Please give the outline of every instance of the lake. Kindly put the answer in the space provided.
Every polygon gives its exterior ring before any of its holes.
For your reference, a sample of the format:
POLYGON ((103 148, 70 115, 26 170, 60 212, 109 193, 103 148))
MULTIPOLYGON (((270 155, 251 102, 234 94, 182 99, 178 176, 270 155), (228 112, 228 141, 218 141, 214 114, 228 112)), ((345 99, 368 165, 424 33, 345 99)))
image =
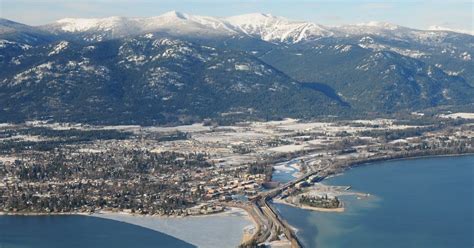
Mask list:
POLYGON ((106 247, 123 248, 137 247, 138 248, 177 247, 190 248, 195 246, 168 235, 138 226, 112 220, 87 216, 72 216, 0 216, 0 248, 85 248, 102 248, 106 247))
MULTIPOLYGON (((459 156, 382 162, 360 167, 347 171, 342 175, 325 180, 324 184, 339 185, 351 185, 353 191, 372 194, 369 198, 358 199, 352 196, 342 197, 346 208, 345 213, 330 213, 314 212, 291 207, 286 205, 276 204, 278 210, 289 223, 298 229, 297 235, 306 247, 462 247, 473 248, 474 184, 474 156, 459 156)), ((184 236, 180 239, 152 229, 159 229, 168 226, 168 230, 174 226, 177 234, 188 226, 194 231, 205 231, 217 237, 213 240, 207 240, 211 235, 195 235, 191 238, 204 246, 212 247, 217 243, 228 243, 232 236, 230 232, 239 233, 231 243, 236 244, 240 238, 242 227, 251 223, 239 215, 189 219, 179 218, 175 220, 159 221, 144 217, 121 217, 116 220, 86 216, 0 216, 0 248, 39 248, 120 247, 196 247, 184 236), (146 228, 120 221, 140 224, 146 228)), ((278 178, 285 181, 291 180, 291 175, 296 171, 289 169, 279 171, 278 178)))
POLYGON ((437 157, 420 159, 380 162, 355 168, 347 171, 342 175, 324 180, 324 184, 337 185, 352 185, 352 191, 370 193, 371 197, 359 199, 354 196, 342 196, 346 209, 344 213, 314 212, 280 204, 275 204, 282 216, 293 226, 298 229, 297 235, 306 247, 355 247, 462 247, 471 248, 474 244, 473 238, 474 234, 473 224, 474 220, 474 156, 459 156, 457 157, 437 157))
POLYGON ((0 216, 0 248, 59 247, 77 248, 88 247, 112 247, 116 248, 127 247, 176 247, 183 248, 194 247, 211 248, 215 247, 230 248, 238 246, 242 239, 244 229, 251 228, 253 224, 248 215, 243 209, 231 208, 224 212, 212 215, 180 217, 143 216, 118 213, 103 213, 91 215, 22 216, 0 216))

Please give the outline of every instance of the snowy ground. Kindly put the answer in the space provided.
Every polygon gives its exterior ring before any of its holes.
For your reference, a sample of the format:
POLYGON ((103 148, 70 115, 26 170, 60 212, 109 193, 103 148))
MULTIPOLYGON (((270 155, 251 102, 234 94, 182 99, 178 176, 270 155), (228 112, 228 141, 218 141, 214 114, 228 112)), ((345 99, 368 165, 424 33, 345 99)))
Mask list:
POLYGON ((268 149, 269 151, 285 153, 294 152, 302 150, 307 146, 305 145, 285 145, 281 146, 275 147, 268 149))
POLYGON ((474 113, 451 113, 453 114, 444 115, 440 115, 440 117, 445 118, 451 118, 455 119, 457 118, 470 119, 474 119, 474 113))
POLYGON ((0 156, 0 162, 4 162, 2 163, 8 162, 12 163, 19 158, 16 157, 10 156, 0 156))

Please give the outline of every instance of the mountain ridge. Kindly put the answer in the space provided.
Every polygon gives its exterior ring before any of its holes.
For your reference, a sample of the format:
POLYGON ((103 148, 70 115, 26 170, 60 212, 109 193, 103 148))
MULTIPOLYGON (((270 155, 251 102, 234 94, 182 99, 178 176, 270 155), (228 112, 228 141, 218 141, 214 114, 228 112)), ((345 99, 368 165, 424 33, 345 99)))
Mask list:
POLYGON ((153 124, 186 123, 210 118, 219 120, 268 119, 289 117, 310 118, 325 116, 345 116, 366 113, 387 114, 416 111, 443 106, 457 106, 473 104, 474 99, 474 69, 471 56, 474 52, 474 36, 444 31, 422 31, 387 23, 376 22, 338 27, 328 27, 308 22, 291 20, 267 14, 255 13, 223 18, 192 15, 173 11, 159 16, 142 18, 113 17, 89 19, 63 19, 45 26, 33 27, 0 19, 0 44, 0 114, 2 121, 47 118, 64 121, 153 124))
MULTIPOLYGON (((445 35, 456 31, 443 28, 431 28, 427 30, 421 30, 384 22, 373 22, 334 26, 326 26, 307 21, 293 20, 283 17, 260 13, 253 13, 224 17, 216 17, 192 15, 176 11, 170 11, 161 15, 149 17, 138 17, 132 18, 120 16, 115 16, 100 18, 64 18, 48 24, 39 26, 28 26, 34 28, 38 28, 43 31, 57 34, 85 32, 112 32, 111 38, 118 38, 133 35, 143 34, 147 32, 157 32, 164 31, 171 32, 172 27, 182 28, 189 25, 193 29, 181 31, 182 32, 198 33, 215 29, 214 35, 247 35, 257 37, 267 41, 274 41, 294 43, 325 37, 343 37, 349 35, 392 33, 402 30, 417 35, 430 36, 445 35)), ((100 41, 107 37, 90 37, 88 41, 100 41)))

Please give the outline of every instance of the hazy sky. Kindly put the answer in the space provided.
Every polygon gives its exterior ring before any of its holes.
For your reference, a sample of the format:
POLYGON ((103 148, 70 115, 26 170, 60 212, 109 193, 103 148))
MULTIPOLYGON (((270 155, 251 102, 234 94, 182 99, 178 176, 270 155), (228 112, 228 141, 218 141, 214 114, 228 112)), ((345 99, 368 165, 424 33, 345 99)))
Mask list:
POLYGON ((473 0, 422 0, 374 1, 354 0, 316 0, 312 1, 306 0, 246 0, 240 1, 230 0, 83 0, 0 0, 0 17, 32 25, 38 25, 48 23, 66 17, 98 17, 117 16, 140 17, 155 16, 171 10, 175 10, 190 14, 218 16, 226 16, 257 12, 268 13, 293 19, 306 20, 325 25, 335 25, 366 22, 371 21, 383 21, 416 28, 425 28, 434 25, 457 29, 473 30, 473 19, 474 7, 473 0))

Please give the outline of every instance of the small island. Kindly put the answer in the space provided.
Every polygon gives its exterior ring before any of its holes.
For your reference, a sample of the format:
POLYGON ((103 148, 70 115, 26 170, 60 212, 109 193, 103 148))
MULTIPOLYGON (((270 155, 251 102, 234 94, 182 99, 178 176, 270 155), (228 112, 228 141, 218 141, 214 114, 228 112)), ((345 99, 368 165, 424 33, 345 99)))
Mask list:
POLYGON ((328 195, 320 196, 310 196, 302 195, 299 200, 300 204, 305 207, 315 208, 319 210, 320 209, 338 209, 342 208, 342 203, 343 202, 339 201, 338 196, 328 197, 328 195))
POLYGON ((336 197, 329 197, 307 196, 294 196, 287 199, 274 199, 274 202, 288 205, 299 208, 304 209, 315 211, 326 212, 341 212, 345 211, 343 202, 336 197))
POLYGON ((274 199, 274 202, 289 205, 291 206, 309 210, 327 212, 344 212, 344 203, 337 197, 343 195, 354 195, 361 196, 366 194, 356 192, 348 191, 349 186, 333 186, 320 183, 315 183, 310 186, 290 190, 283 194, 278 198, 274 199))

